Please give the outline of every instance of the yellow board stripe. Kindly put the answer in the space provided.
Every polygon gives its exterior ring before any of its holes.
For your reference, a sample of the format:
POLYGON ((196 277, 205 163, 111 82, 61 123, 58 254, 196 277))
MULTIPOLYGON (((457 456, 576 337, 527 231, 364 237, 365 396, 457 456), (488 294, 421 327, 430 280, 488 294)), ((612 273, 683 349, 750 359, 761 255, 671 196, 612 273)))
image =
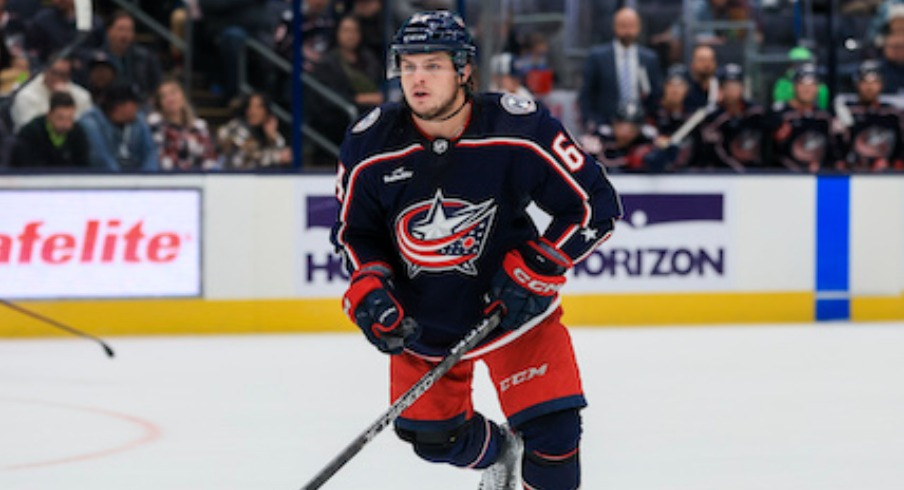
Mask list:
MULTIPOLYGON (((341 311, 338 299, 247 300, 150 299, 142 300, 54 301, 24 301, 17 304, 60 322, 95 335, 216 334, 302 332, 351 332, 356 330, 341 311)), ((788 292, 782 293, 643 294, 573 295, 564 297, 565 323, 571 326, 681 325, 694 324, 798 322, 814 321, 813 292, 788 292)), ((23 337, 69 335, 55 328, 11 310, 0 305, 0 337, 23 337)), ((853 301, 854 320, 904 319, 904 297, 878 300, 861 299, 853 301)))
POLYGON ((897 321, 904 320, 904 295, 899 296, 863 297, 855 297, 851 299, 851 319, 855 321, 897 321))

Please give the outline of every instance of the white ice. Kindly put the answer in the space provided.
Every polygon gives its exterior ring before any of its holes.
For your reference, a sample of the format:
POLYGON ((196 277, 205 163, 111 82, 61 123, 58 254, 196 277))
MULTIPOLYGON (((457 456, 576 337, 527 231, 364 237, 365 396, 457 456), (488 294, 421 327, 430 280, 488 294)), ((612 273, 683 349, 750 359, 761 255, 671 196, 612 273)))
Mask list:
MULTIPOLYGON (((386 360, 356 334, 181 337, 115 337, 107 339, 118 355, 109 360, 98 346, 82 339, 0 340, 0 490, 289 490, 302 488, 315 473, 387 408, 386 360)), ((584 490, 899 490, 904 483, 904 324, 846 324, 572 329, 590 405, 586 412, 583 450, 584 490)), ((388 428, 322 488, 329 489, 425 490, 476 489, 479 476, 474 472, 423 463, 388 428)), ((474 392, 478 408, 497 419, 500 413, 485 375, 481 372, 474 392)))

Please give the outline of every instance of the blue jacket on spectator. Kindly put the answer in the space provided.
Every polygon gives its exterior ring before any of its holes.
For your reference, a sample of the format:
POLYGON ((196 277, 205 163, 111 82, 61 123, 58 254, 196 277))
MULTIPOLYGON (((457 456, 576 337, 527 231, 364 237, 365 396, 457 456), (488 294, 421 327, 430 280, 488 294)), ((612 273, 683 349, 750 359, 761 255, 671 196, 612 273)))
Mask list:
POLYGON ((144 117, 140 116, 132 123, 119 127, 113 124, 99 108, 95 107, 86 113, 79 121, 87 133, 91 148, 90 154, 91 166, 95 169, 115 172, 130 171, 159 171, 158 153, 149 128, 144 117))

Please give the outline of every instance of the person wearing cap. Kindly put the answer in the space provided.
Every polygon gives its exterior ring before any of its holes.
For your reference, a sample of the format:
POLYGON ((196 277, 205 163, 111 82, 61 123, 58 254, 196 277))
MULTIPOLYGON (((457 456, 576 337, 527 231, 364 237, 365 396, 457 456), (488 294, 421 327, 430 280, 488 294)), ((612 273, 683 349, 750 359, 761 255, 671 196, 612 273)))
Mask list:
POLYGON ((817 100, 820 80, 817 67, 812 64, 803 64, 794 73, 794 96, 791 101, 775 103, 768 117, 767 125, 773 147, 773 165, 780 165, 792 171, 813 173, 826 169, 839 168, 840 162, 838 133, 831 114, 817 106, 817 100))
POLYGON ((100 104, 104 93, 115 81, 117 77, 117 66, 106 52, 99 50, 95 50, 89 56, 85 66, 84 81, 84 85, 91 95, 92 99, 95 104, 100 104))
POLYGON ((744 71, 738 64, 726 64, 719 74, 720 86, 719 102, 716 108, 701 125, 701 133, 704 149, 706 166, 716 169, 730 169, 740 173, 750 168, 760 168, 771 162, 764 160, 762 150, 765 125, 765 112, 763 107, 744 97, 744 71))
POLYGON ((91 146, 90 158, 92 168, 101 171, 118 172, 159 171, 158 153, 149 127, 144 118, 139 116, 139 110, 142 99, 136 89, 129 85, 117 82, 107 90, 101 104, 84 115, 79 121, 85 129, 91 146))
POLYGON ((904 170, 904 136, 902 136, 902 113, 894 106, 879 99, 883 86, 881 63, 874 60, 868 60, 861 63, 854 77, 857 93, 856 100, 836 100, 836 116, 843 130, 843 143, 842 154, 848 170, 860 172, 875 172, 893 169, 904 170))
MULTIPOLYGON (((798 67, 804 64, 816 62, 811 50, 803 46, 797 46, 789 50, 787 57, 791 65, 788 69, 773 85, 772 98, 772 103, 785 102, 792 100, 794 96, 794 75, 798 67)), ((822 109, 827 109, 829 106, 829 96, 828 87, 823 83, 819 83, 818 90, 817 106, 822 109)))

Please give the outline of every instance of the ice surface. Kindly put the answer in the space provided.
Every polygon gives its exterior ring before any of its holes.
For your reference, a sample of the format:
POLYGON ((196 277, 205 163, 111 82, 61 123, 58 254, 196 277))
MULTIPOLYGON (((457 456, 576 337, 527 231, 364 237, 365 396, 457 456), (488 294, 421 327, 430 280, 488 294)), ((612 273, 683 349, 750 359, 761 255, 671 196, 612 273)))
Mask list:
MULTIPOLYGON (((109 360, 100 348, 82 339, 0 340, 0 489, 5 490, 225 490, 297 490, 387 408, 387 360, 357 334, 181 337, 115 337, 107 339, 118 355, 109 360)), ((585 412, 584 489, 629 490, 808 490, 899 490, 904 484, 904 324, 826 324, 812 325, 572 329, 590 405, 585 412)), ((325 485, 323 489, 450 490, 475 489, 480 476, 473 472, 423 463, 388 428, 325 485)), ((480 371, 474 393, 479 410, 497 419, 500 412, 485 375, 480 371)))

